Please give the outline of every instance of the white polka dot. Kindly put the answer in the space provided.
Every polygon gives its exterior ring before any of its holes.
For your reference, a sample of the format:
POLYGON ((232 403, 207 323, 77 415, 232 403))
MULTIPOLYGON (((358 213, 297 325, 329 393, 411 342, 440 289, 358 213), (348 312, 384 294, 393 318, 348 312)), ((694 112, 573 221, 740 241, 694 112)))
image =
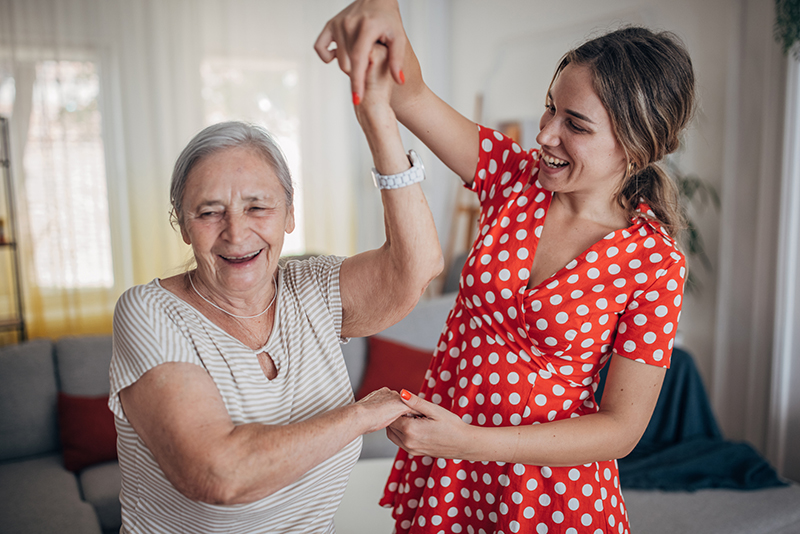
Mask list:
POLYGON ((600 271, 596 268, 592 267, 594 268, 590 268, 587 272, 587 276, 591 279, 597 279, 600 275, 600 271))
POLYGON ((488 139, 484 139, 481 144, 482 148, 485 152, 491 152, 493 146, 492 141, 488 139))
POLYGON ((568 502, 568 506, 570 510, 575 511, 579 508, 579 503, 578 499, 574 498, 571 498, 568 502))
POLYGON ((539 496, 539 501, 540 505, 544 506, 548 506, 551 502, 551 500, 550 496, 546 494, 543 494, 539 496))
POLYGON ((509 280, 511 275, 510 271, 507 269, 502 269, 498 275, 499 279, 505 282, 509 280))
POLYGON ((629 340, 625 342, 623 347, 626 352, 630 353, 635 351, 636 349, 636 345, 633 341, 629 340))
POLYGON ((520 248, 517 252, 517 256, 520 260, 524 260, 528 258, 529 254, 529 251, 525 248, 520 248))
POLYGON ((588 514, 583 514, 581 518, 581 522, 584 526, 588 526, 591 525, 592 521, 591 515, 587 513, 588 514))
POLYGON ((579 305, 576 309, 576 313, 578 313, 578 315, 583 316, 587 315, 589 313, 589 309, 587 306, 583 305, 579 305))
POLYGON ((586 256, 585 258, 587 262, 592 263, 596 262, 599 256, 596 251, 590 251, 586 256))
POLYGON ((644 341, 648 344, 653 344, 656 340, 656 336, 655 334, 651 332, 647 332, 643 337, 644 341))
POLYGON ((552 295, 549 300, 552 305, 556 306, 560 304, 563 300, 562 296, 557 294, 556 295, 552 295))
POLYGON ((678 289, 678 283, 674 280, 670 279, 667 283, 667 289, 671 291, 674 291, 678 289))
POLYGON ((636 282, 642 284, 646 282, 648 278, 648 276, 644 273, 639 273, 635 274, 634 278, 636 282))
POLYGON ((560 524, 564 521, 564 516, 562 512, 558 511, 557 511, 552 514, 553 523, 560 524))
POLYGON ((619 249, 615 247, 611 247, 606 251, 606 255, 610 258, 615 256, 619 253, 619 249))
POLYGON ((527 519, 529 519, 533 518, 535 514, 535 510, 531 507, 526 507, 523 512, 523 516, 527 519))
POLYGON ((565 324, 569 319, 569 317, 567 313, 563 312, 560 312, 556 315, 555 319, 558 324, 565 324))

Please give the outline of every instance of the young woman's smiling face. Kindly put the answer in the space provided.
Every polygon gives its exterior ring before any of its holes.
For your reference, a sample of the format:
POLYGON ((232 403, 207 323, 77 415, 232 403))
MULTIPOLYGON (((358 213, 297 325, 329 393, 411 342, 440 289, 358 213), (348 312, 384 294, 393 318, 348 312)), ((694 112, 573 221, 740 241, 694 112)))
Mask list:
POLYGON ((228 148, 212 154, 196 164, 189 174, 183 201, 185 211, 182 233, 184 241, 192 246, 203 284, 219 296, 238 295, 271 283, 271 277, 276 268, 286 233, 294 229, 293 211, 287 204, 285 192, 272 166, 257 152, 250 148, 228 148))
POLYGON ((609 114, 594 90, 592 74, 588 67, 569 64, 562 71, 553 83, 547 96, 545 111, 540 120, 540 132, 536 138, 542 149, 538 179, 545 189, 558 193, 602 194, 611 198, 620 187, 627 167, 627 162, 623 148, 616 139, 609 114))

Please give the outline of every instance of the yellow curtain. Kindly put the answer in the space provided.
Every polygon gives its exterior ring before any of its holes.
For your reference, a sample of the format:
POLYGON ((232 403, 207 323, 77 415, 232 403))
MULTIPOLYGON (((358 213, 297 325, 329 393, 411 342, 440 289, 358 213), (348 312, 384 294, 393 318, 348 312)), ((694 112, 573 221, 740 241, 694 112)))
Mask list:
MULTIPOLYGON (((321 64, 311 46, 326 20, 344 6, 348 0, 243 0, 235 2, 197 0, 0 0, 0 114, 10 118, 12 167, 16 189, 18 237, 28 338, 110 333, 114 306, 124 289, 183 271, 191 252, 169 224, 169 185, 172 167, 181 149, 205 124, 224 119, 254 120, 276 131, 295 167, 300 212, 304 212, 304 243, 287 252, 356 253, 354 175, 368 182, 368 170, 355 172, 361 139, 349 105, 347 80, 335 66, 321 64)), ((11 285, 11 277, 0 267, 0 301, 11 285)))

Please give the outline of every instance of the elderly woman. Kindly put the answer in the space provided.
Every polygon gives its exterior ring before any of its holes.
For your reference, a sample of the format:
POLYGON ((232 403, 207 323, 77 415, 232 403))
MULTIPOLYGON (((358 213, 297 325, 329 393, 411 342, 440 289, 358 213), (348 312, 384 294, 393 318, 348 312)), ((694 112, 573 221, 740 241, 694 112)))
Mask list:
POLYGON ((396 393, 383 388, 355 404, 339 344, 349 337, 371 335, 398 321, 414 306, 427 284, 441 269, 442 259, 433 220, 418 182, 424 177, 419 162, 404 153, 393 113, 389 107, 390 79, 384 53, 378 57, 357 115, 370 144, 384 208, 387 239, 383 247, 348 258, 322 257, 278 265, 285 234, 294 228, 291 179, 282 152, 267 133, 257 126, 234 122, 207 127, 190 142, 176 162, 172 184, 173 213, 185 242, 192 247, 196 269, 129 289, 120 299, 115 313, 110 405, 115 415, 122 480, 122 532, 333 532, 333 519, 361 445, 361 435, 387 426, 400 416, 411 412, 396 393))

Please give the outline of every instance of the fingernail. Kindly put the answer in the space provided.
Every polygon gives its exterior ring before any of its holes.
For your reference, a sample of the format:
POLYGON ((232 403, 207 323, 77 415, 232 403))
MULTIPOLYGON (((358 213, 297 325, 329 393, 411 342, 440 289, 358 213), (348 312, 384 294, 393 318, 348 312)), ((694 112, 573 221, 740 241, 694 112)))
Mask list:
POLYGON ((406 389, 402 389, 401 394, 400 392, 401 397, 405 400, 410 400, 411 396, 410 391, 409 393, 406 389))
POLYGON ((405 76, 403 71, 402 68, 399 72, 399 75, 401 83, 402 84, 406 83, 405 82, 405 76))
POLYGON ((357 92, 353 92, 352 95, 353 103, 356 107, 357 106, 359 105, 361 100, 360 97, 357 92))

